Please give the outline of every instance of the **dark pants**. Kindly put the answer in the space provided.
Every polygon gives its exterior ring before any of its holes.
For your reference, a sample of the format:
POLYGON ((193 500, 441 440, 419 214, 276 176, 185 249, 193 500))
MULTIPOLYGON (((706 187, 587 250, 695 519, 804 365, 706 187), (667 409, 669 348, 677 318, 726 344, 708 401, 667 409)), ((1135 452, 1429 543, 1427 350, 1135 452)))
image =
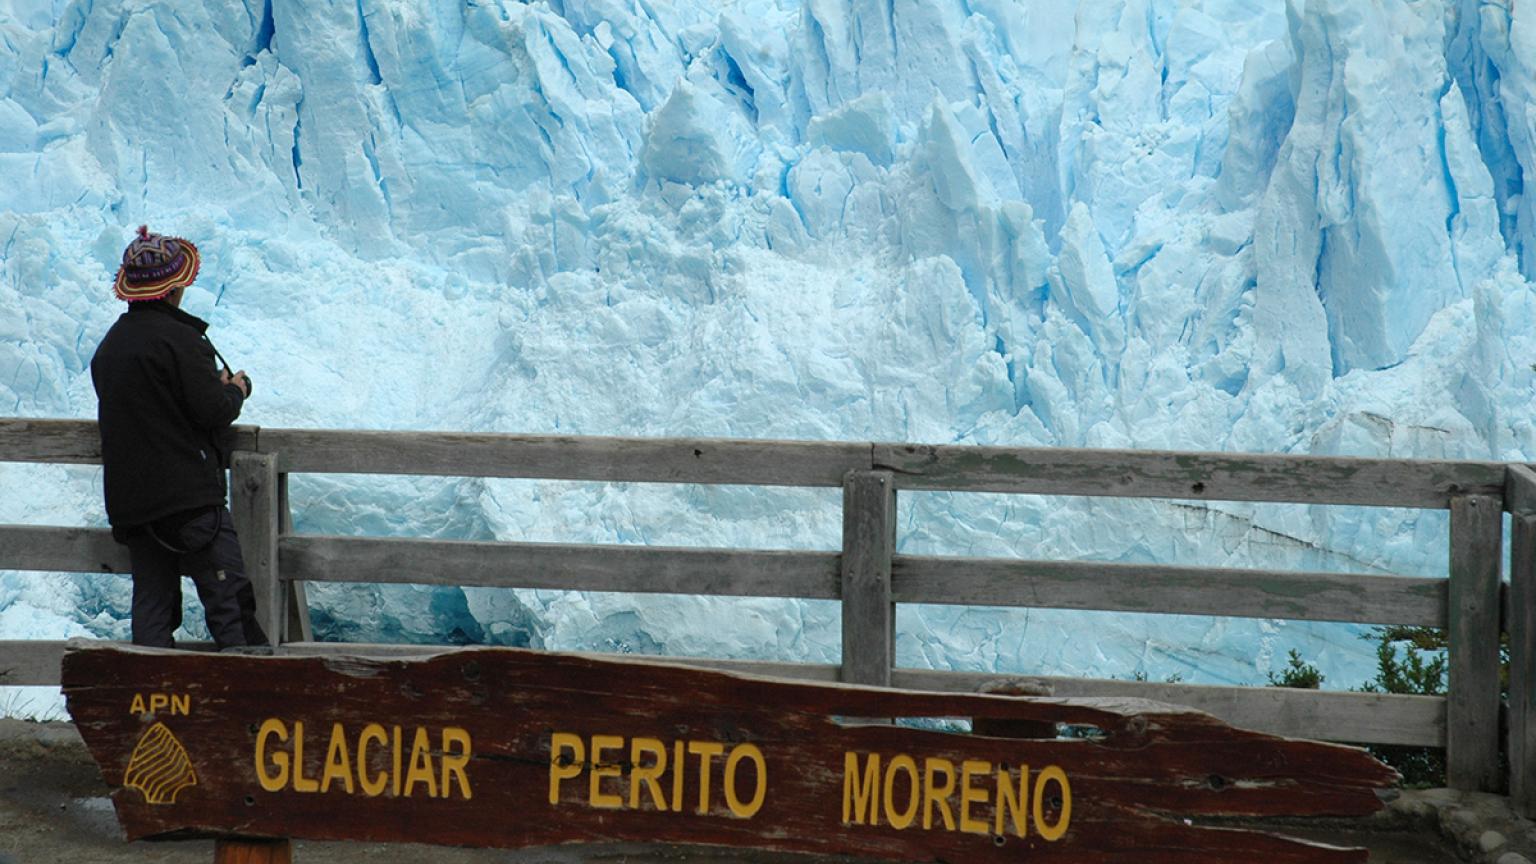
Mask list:
POLYGON ((132 635, 134 644, 169 648, 174 647, 172 635, 182 622, 181 575, 191 576, 205 610, 208 629, 220 650, 231 646, 268 644, 268 638, 257 621, 254 591, 244 572, 244 565, 230 512, 225 508, 212 508, 190 518, 174 517, 124 531, 121 538, 129 548, 133 576, 132 635))

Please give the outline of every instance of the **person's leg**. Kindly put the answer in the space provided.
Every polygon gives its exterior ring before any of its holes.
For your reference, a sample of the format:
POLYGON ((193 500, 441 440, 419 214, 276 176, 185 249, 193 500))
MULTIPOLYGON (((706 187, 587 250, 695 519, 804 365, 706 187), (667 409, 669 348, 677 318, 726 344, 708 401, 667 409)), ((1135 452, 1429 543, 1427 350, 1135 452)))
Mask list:
POLYGON ((147 533, 140 531, 128 539, 133 582, 131 614, 131 629, 133 644, 166 648, 174 648, 173 632, 180 626, 182 601, 180 575, 177 556, 161 547, 147 533))
POLYGON ((269 640, 256 620, 254 591, 244 572, 244 565, 232 518, 227 510, 220 508, 198 516, 182 528, 181 535, 186 549, 198 550, 181 557, 187 574, 192 577, 204 606, 209 630, 219 648, 243 645, 267 645, 269 640))

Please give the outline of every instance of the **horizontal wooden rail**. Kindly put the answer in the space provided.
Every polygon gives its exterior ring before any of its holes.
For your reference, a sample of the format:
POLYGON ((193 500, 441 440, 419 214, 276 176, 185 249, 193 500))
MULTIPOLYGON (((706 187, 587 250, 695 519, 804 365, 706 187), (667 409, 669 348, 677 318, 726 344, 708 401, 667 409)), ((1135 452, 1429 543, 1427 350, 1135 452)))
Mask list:
POLYGON ((263 429, 258 437, 261 450, 278 454, 280 472, 365 473, 551 479, 578 481, 684 483, 822 487, 841 486, 846 471, 869 467, 871 444, 715 439, 662 439, 602 437, 489 435, 425 432, 375 432, 263 429))
MULTIPOLYGON (((1069 562, 898 555, 892 560, 894 602, 1067 609, 1446 626, 1448 581, 1434 578, 1130 564, 1114 562, 1069 562)), ((279 540, 279 572, 288 581, 395 583, 825 599, 841 598, 837 552, 453 541, 288 534, 279 540)), ((124 573, 129 570, 127 552, 103 529, 0 525, 0 569, 124 573)))
MULTIPOLYGON (((100 441, 96 422, 89 420, 55 419, 28 419, 0 418, 0 462, 76 464, 100 464, 100 441)), ((257 450, 258 427, 246 425, 235 426, 234 450, 257 450)))
POLYGON ((638 546, 449 541, 295 535, 279 540, 279 571, 285 580, 320 582, 370 582, 656 593, 837 599, 839 595, 837 553, 638 546))
MULTIPOLYGON (((84 642, 97 645, 106 640, 76 639, 72 640, 0 640, 0 686, 59 686, 61 676, 61 664, 64 652, 72 642, 84 642)), ((190 650, 214 651, 214 643, 205 641, 177 642, 178 647, 190 650)))
POLYGON ((62 656, 67 642, 56 640, 0 640, 0 686, 59 686, 62 656))
MULTIPOLYGON (((237 426, 237 449, 278 454, 280 472, 396 474, 638 482, 836 487, 849 470, 890 470, 899 489, 1414 507, 1446 509, 1453 496, 1503 494, 1506 465, 1500 462, 1368 459, 1343 457, 1044 448, 718 439, 673 439, 288 429, 237 426)), ((95 422, 86 420, 0 419, 0 461, 90 464, 100 462, 95 422)))
MULTIPOLYGON (((1029 676, 1051 686, 1056 696, 1119 696, 1149 699, 1199 708, 1237 726, 1283 735, 1355 743, 1445 747, 1446 701, 1444 697, 1326 691, 1271 687, 1252 687, 1176 684, 1044 676, 1029 676)), ((969 692, 1001 676, 985 674, 899 669, 892 674, 893 687, 969 692)))
POLYGON ((1445 626, 1447 619, 1447 579, 1313 572, 1253 570, 1081 561, 1043 561, 897 555, 893 563, 893 591, 896 602, 986 606, 1011 606, 1153 613, 1196 614, 1261 618, 1445 626))
MULTIPOLYGON (((1050 685, 1054 696, 1139 698, 1191 706, 1214 715, 1234 725, 1274 734, 1355 743, 1439 747, 1445 746, 1446 698, 1267 687, 1216 686, 1031 675, 1028 679, 1050 685)), ((646 658, 628 654, 627 659, 681 664, 772 677, 825 681, 841 680, 838 665, 707 658, 665 657, 646 658)), ((892 687, 974 694, 993 682, 1019 680, 1018 675, 903 669, 892 670, 892 687)), ((431 646, 368 645, 328 643, 294 643, 284 649, 300 653, 410 656, 454 649, 431 646)))
POLYGON ((1447 508, 1453 494, 1499 494, 1503 489, 1505 464, 1493 462, 1362 459, 1339 457, 1170 452, 877 444, 874 448, 874 468, 892 471, 899 489, 1038 494, 1282 502, 1317 504, 1447 508))
POLYGON ((116 543, 108 529, 21 525, 0 525, 0 569, 28 571, 130 573, 129 555, 126 547, 116 543))

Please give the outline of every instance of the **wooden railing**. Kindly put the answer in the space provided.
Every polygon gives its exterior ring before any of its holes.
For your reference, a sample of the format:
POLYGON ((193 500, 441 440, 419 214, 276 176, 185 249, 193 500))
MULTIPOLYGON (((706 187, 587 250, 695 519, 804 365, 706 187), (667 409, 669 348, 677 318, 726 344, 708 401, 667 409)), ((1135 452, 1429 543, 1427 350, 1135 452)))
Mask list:
MULTIPOLYGON (((421 651, 420 647, 338 646, 312 642, 302 592, 304 582, 376 582, 831 599, 842 601, 843 639, 841 666, 713 660, 684 661, 805 678, 955 691, 974 690, 993 675, 894 668, 895 603, 931 603, 1215 615, 1445 627, 1450 632, 1448 697, 1048 678, 1058 695, 1134 695, 1202 708, 1234 724, 1285 735, 1355 742, 1446 747, 1449 781, 1455 788, 1496 791, 1508 785, 1527 813, 1536 807, 1536 630, 1536 474, 1523 465, 1468 461, 1420 461, 1294 456, 702 439, 649 439, 239 428, 230 499, 266 626, 295 651, 421 651), (905 555, 895 553, 897 494, 902 489, 1438 508, 1450 510, 1449 579, 1295 571, 905 555), (293 534, 287 497, 287 475, 307 472, 819 487, 842 487, 844 520, 841 551, 784 551, 366 538, 293 534), (1500 637, 1509 634, 1508 779, 1501 770, 1500 637), (1512 513, 1513 564, 1507 593, 1502 576, 1503 512, 1512 513)), ((127 556, 103 528, 0 526, 0 569, 127 573, 127 556)), ((0 461, 90 464, 100 462, 96 424, 84 421, 0 419, 0 461)), ((0 642, 0 684, 57 684, 62 642, 0 642)))

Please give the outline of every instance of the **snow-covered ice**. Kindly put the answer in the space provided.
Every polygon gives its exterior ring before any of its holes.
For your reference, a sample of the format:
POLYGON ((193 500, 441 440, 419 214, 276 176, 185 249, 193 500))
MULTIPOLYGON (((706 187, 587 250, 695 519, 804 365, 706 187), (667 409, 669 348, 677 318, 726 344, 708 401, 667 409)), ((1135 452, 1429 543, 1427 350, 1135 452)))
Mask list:
MULTIPOLYGON (((1503 0, 750 0, 355 0, 0 0, 0 309, 0 415, 93 417, 86 363, 119 308, 107 287, 122 247, 137 224, 194 238, 206 261, 186 304, 258 386, 243 421, 278 426, 1148 448, 1517 460, 1536 456, 1532 379, 1536 347, 1536 227, 1522 173, 1536 164, 1536 7, 1503 0)), ((919 494, 901 498, 901 551, 1444 575, 1445 515, 1403 510, 919 494)), ((838 546, 838 498, 832 491, 319 476, 294 481, 297 529, 325 533, 830 549, 838 546)), ((312 589, 317 628, 328 637, 474 642, 836 662, 840 645, 835 604, 391 586, 312 589)), ((914 666, 1258 684, 1296 647, 1341 688, 1370 676, 1373 658, 1357 627, 1279 621, 903 606, 897 661, 914 666)), ((0 639, 124 634, 128 584, 122 577, 0 573, 0 639)), ((102 524, 98 471, 0 465, 0 522, 102 524)))

